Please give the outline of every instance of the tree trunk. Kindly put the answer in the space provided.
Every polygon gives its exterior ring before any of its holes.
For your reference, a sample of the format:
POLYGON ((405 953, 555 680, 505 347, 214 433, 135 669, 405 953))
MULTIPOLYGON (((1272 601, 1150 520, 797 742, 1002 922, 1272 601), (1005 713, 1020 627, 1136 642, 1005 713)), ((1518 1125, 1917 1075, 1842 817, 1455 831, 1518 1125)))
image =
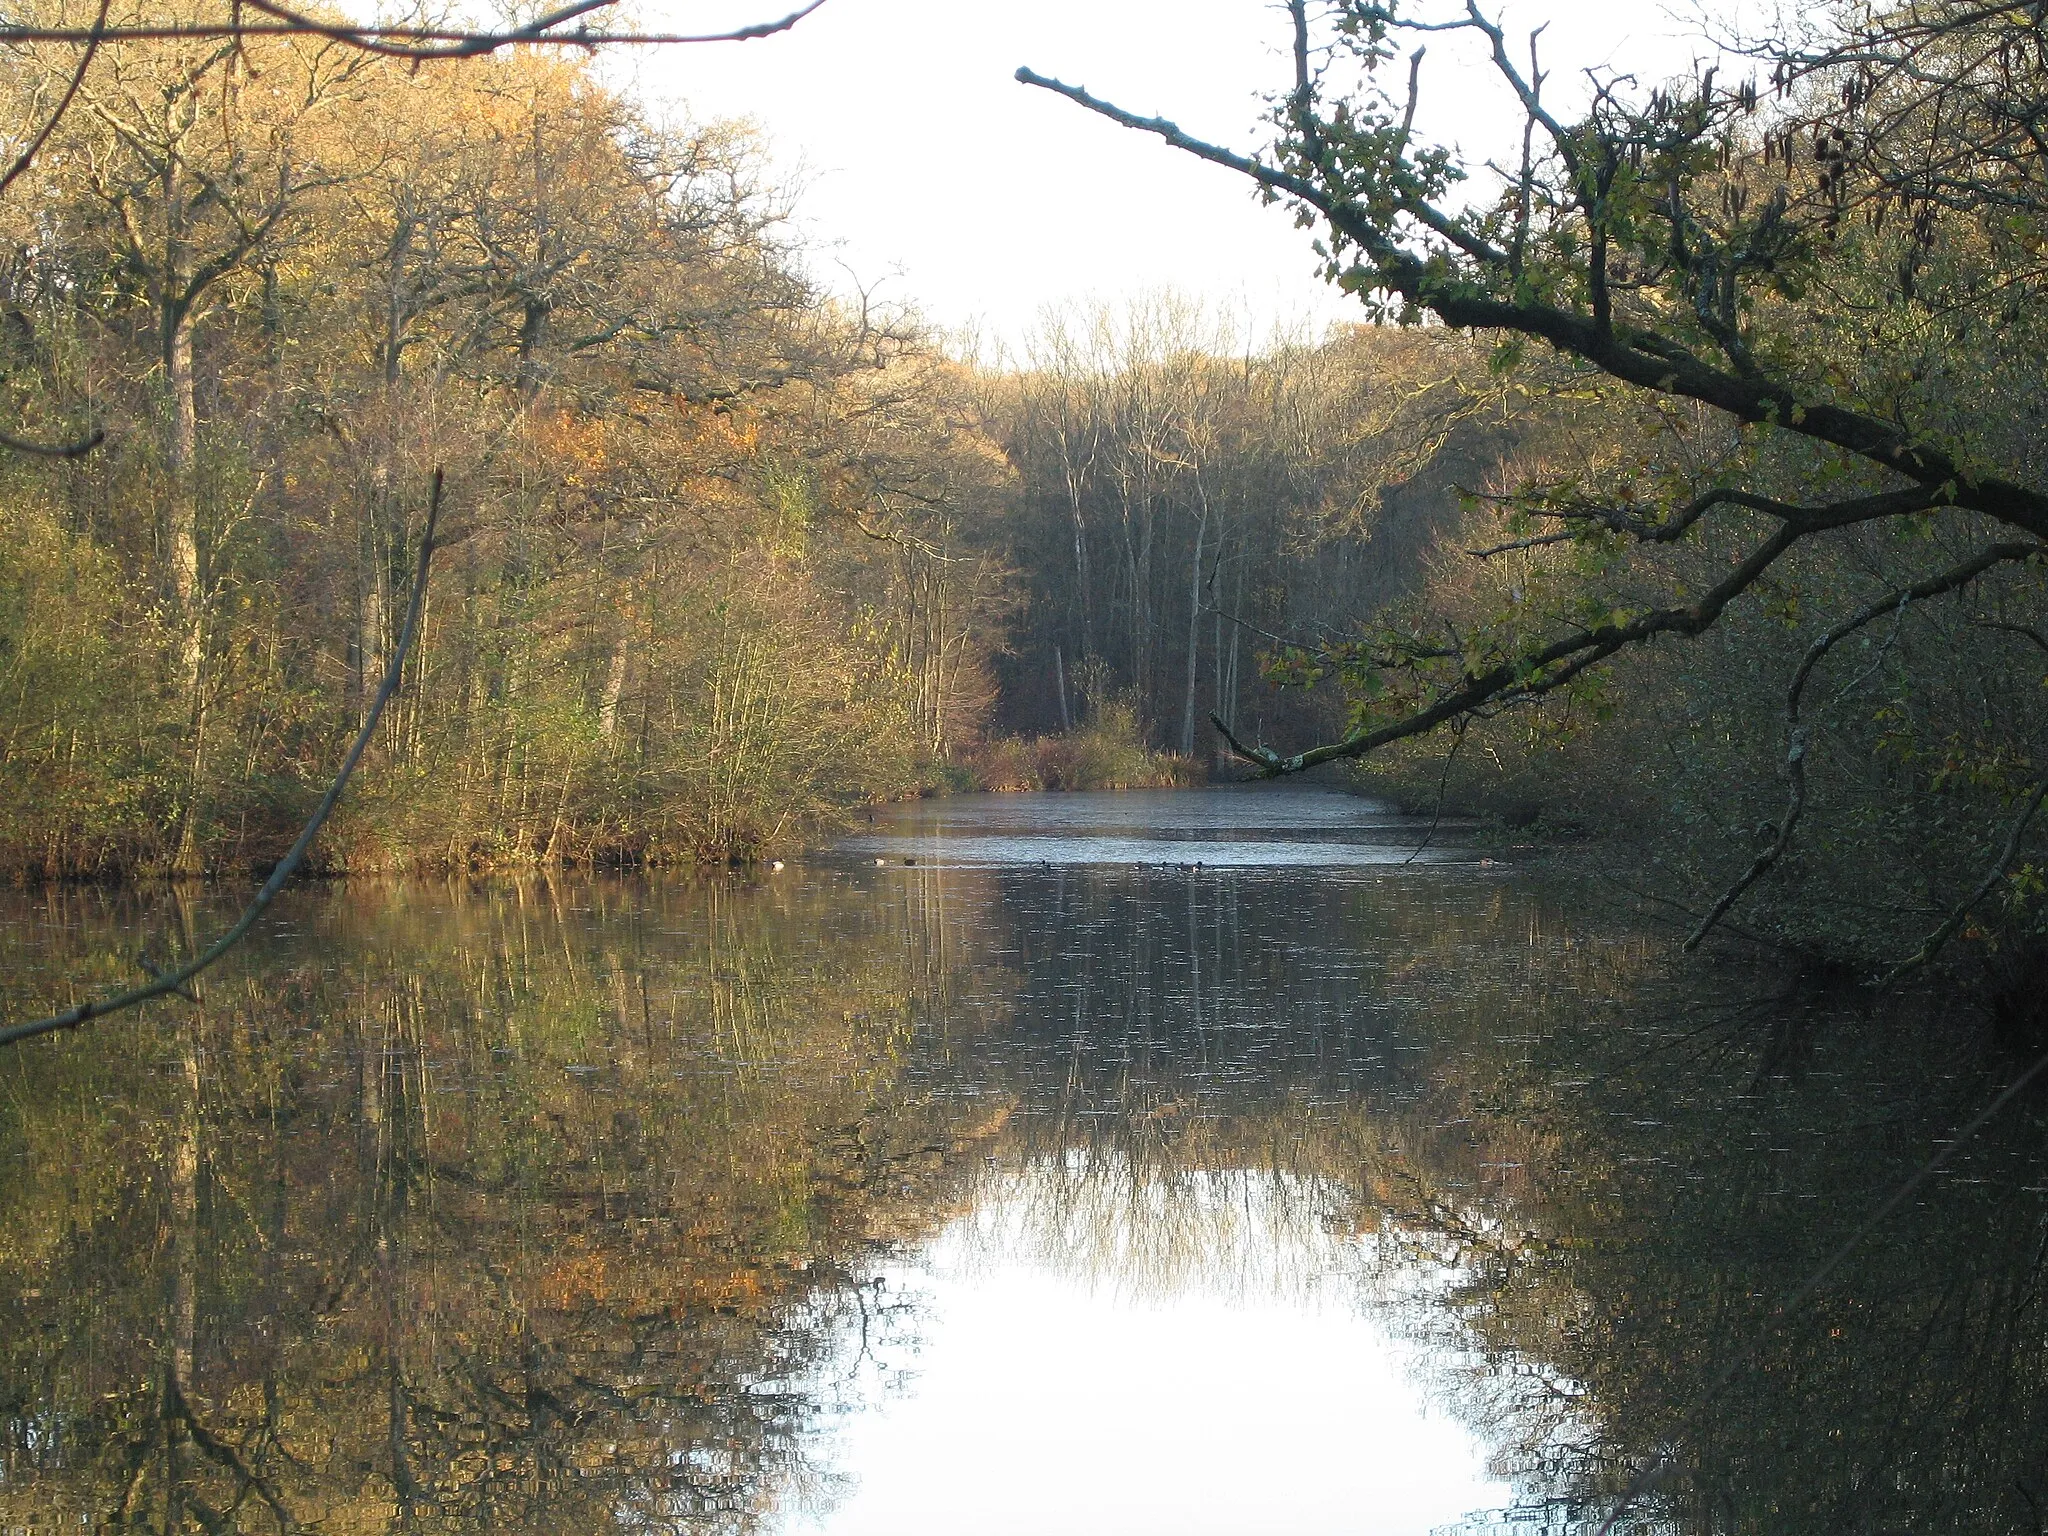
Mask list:
POLYGON ((600 700, 599 729, 601 739, 608 744, 614 740, 619 709, 628 673, 628 629, 622 625, 614 641, 600 700))
POLYGON ((1186 652, 1185 685, 1181 751, 1184 756, 1192 756, 1194 750, 1196 701, 1199 651, 1199 621, 1201 614, 1202 560, 1209 513, 1206 498, 1198 489, 1200 512, 1191 564, 1188 626, 1186 652))
POLYGON ((550 308, 549 302, 538 296, 530 296, 523 304, 517 350, 516 386, 521 398, 530 401, 538 392, 542 383, 541 354, 546 338, 550 308))
POLYGON ((388 466, 381 456, 372 469, 372 481, 358 530, 356 632, 351 649, 354 663, 351 681, 358 726, 365 717, 386 665, 389 623, 389 574, 384 533, 389 496, 388 466))
MULTIPOLYGON (((1228 658, 1218 681, 1217 713, 1235 729, 1237 724, 1241 626, 1232 622, 1228 658)), ((1245 551, 1241 548, 1234 586, 1233 606, 1234 617, 1242 614, 1245 551)))
POLYGON ((403 220, 387 252, 381 324, 378 414, 371 423, 368 483, 358 529, 356 631, 350 648, 352 704, 360 727, 386 667, 392 627, 391 557, 399 524, 396 490, 403 332, 401 296, 404 263, 410 248, 411 223, 403 220))
POLYGON ((1081 655, 1085 657, 1094 654, 1093 611, 1087 550, 1087 531, 1084 507, 1084 471, 1074 464, 1071 451, 1062 432, 1062 467, 1067 491, 1072 529, 1076 596, 1080 613, 1082 648, 1081 655))
POLYGON ((159 337, 165 389, 164 466, 168 483, 164 552, 171 597, 175 674, 186 700, 191 738, 192 772, 179 818, 179 831, 172 864, 177 873, 197 873, 204 862, 198 844, 200 777, 205 715, 202 681, 205 597, 198 538, 196 378, 189 294, 190 255, 183 228, 182 180, 174 161, 162 176, 167 233, 158 294, 159 337))
POLYGON ((173 601, 179 675, 189 695, 196 697, 200 678, 203 638, 203 599, 197 532, 196 458, 197 454, 196 388, 191 329, 177 309, 167 309, 164 319, 163 358, 168 399, 165 444, 165 466, 169 487, 166 535, 166 557, 173 601))
POLYGON ((189 746, 187 784, 178 818, 178 834, 171 865, 173 873, 186 876, 204 871, 204 855, 198 835, 204 786, 204 757, 207 710, 202 674, 203 634, 192 501, 184 491, 174 489, 171 500, 174 529, 172 569, 177 616, 178 680, 187 698, 189 746))
POLYGON ((172 862, 172 871, 180 876, 203 873, 204 864, 198 833, 204 796, 206 733, 208 711, 203 693, 195 693, 190 726, 190 746, 184 803, 180 819, 178 840, 172 862))
POLYGON ((188 1018, 179 1033, 184 1096, 166 1160, 169 1227, 168 1341, 162 1409, 165 1463, 165 1523, 172 1530, 183 1528, 186 1490, 193 1471, 194 1454, 185 1414, 198 1412, 195 1396, 199 1250, 198 1185, 200 1162, 201 1072, 196 1035, 197 1022, 188 1018))

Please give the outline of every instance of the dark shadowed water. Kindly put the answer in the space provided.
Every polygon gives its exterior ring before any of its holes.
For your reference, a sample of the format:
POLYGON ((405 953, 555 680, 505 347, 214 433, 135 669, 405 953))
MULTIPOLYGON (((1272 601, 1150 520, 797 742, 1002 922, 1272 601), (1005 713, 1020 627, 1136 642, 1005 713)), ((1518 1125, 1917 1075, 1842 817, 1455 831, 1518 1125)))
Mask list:
MULTIPOLYGON (((1639 1480, 1621 1530, 1669 1532, 2041 1532, 2048 1502, 2043 1105, 2017 1105, 1803 1298, 1829 1254, 2011 1072, 1957 1023, 1842 1016, 1762 970, 1673 969, 1670 944, 1591 878, 1544 873, 1339 794, 1287 789, 961 798, 890 811, 827 854, 749 876, 304 886, 285 898, 248 952, 206 977, 199 997, 0 1055, 0 1529, 386 1532, 1085 1533, 1595 1532, 1639 1480)), ((133 978, 137 950, 169 957, 228 921, 241 892, 48 890, 0 907, 9 1016, 133 978)))

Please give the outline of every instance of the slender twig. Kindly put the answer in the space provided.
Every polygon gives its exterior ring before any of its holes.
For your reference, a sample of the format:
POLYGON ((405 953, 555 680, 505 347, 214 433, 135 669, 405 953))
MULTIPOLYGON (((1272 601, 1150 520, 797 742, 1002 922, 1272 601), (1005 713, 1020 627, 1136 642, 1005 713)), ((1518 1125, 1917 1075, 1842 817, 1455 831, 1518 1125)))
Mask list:
POLYGON ((404 626, 381 684, 361 728, 323 798, 289 850, 235 924, 201 954, 178 970, 156 974, 148 984, 110 997, 87 1002, 45 1018, 0 1028, 0 1047, 54 1032, 74 1029, 90 1021, 164 996, 182 993, 189 983, 243 941, 304 859, 306 852, 338 803, 373 736, 385 706, 399 688, 423 609, 442 498, 443 476, 437 469, 432 478, 426 523, 419 548, 404 626))
POLYGON ((1329 648, 1307 641, 1291 638, 1256 625, 1233 612, 1210 603, 1202 605, 1200 616, 1216 616, 1242 630, 1273 642, 1285 648, 1310 654, 1321 660, 1334 662, 1338 657, 1329 648))
POLYGON ((1570 541, 1584 537, 1578 529, 1563 529, 1481 548, 1468 549, 1464 552, 1472 558, 1484 560, 1508 553, 1526 551, 1570 541))
POLYGON ((1443 763, 1439 778, 1432 821, 1424 836, 1413 851, 1403 861, 1404 866, 1411 864, 1427 850, 1440 826, 1443 814, 1449 775, 1464 741, 1471 717, 1466 717, 1455 722, 1453 741, 1443 763))
POLYGON ((105 26, 112 0, 101 0, 97 18, 87 37, 74 74, 54 109, 0 180, 0 196, 27 170, 52 134, 81 87, 91 63, 105 37, 105 26))
POLYGON ((2043 776, 2013 824, 1997 859, 1972 891, 1927 938, 1913 955, 1894 968, 1883 980, 1888 988, 1906 975, 1928 965, 1964 925, 1970 914, 2005 876, 2018 853, 2027 828, 2048 798, 2048 776, 2043 776))
POLYGON ((1787 754, 1783 772, 1787 781, 1787 804, 1771 843, 1725 891, 1684 942, 1685 951, 1695 950, 1740 898, 1779 862, 1789 847, 1806 805, 1806 762, 1812 734, 1801 718, 1804 691, 1816 667, 1843 639, 1889 612, 1896 611, 1898 622, 1876 661, 1836 695, 1836 704, 1868 677, 1896 642, 1909 605, 1960 589, 1998 564, 2040 558, 2041 545, 2004 544, 1991 546, 1948 570, 1872 602, 1816 640, 1804 656, 1788 688, 1786 703, 1787 754))
POLYGON ((2025 639, 2044 653, 2048 653, 2048 636, 2044 636, 2040 630, 2028 626, 2006 622, 1988 621, 1978 621, 1975 627, 2014 634, 2025 639))

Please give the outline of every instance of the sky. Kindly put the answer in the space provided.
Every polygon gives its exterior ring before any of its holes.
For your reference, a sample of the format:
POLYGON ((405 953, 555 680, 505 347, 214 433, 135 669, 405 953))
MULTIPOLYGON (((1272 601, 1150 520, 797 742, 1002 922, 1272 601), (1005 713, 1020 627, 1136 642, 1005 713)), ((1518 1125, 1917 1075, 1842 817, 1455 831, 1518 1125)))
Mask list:
MULTIPOLYGON (((785 35, 742 44, 622 52, 610 67, 638 93, 698 120, 751 117, 768 140, 778 174, 799 187, 798 210, 820 281, 913 306, 944 331, 978 335, 983 356, 1019 350, 1049 307, 1175 290, 1262 336, 1276 326, 1318 329, 1356 309, 1316 279, 1309 239, 1280 208, 1260 208, 1243 180, 1012 79, 1019 64, 1088 88, 1140 113, 1167 115, 1195 134, 1248 149, 1260 143, 1261 96, 1286 84, 1286 16, 1271 0, 833 0, 785 35)), ((1544 63, 1563 89, 1587 66, 1620 66, 1657 80, 1685 70, 1707 45, 1652 0, 1509 0, 1505 20, 1518 34, 1545 22, 1544 63)), ((1425 66, 1425 127, 1482 152, 1514 141, 1519 123, 1475 60, 1438 39, 1425 66)), ((649 27, 724 25, 781 14, 785 0, 645 0, 636 18, 649 27)))

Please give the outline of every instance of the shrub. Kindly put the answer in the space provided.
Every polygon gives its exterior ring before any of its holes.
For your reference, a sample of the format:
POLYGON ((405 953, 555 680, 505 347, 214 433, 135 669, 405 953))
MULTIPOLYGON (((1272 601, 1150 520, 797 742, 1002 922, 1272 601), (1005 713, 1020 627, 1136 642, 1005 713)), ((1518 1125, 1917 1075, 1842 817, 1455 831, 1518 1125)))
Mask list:
POLYGON ((1125 700, 1101 704, 1082 727, 1067 733, 1030 739, 1008 738, 984 745, 973 764, 979 787, 990 790, 1103 790, 1189 786, 1200 780, 1195 760, 1154 750, 1145 742, 1134 707, 1125 700))

